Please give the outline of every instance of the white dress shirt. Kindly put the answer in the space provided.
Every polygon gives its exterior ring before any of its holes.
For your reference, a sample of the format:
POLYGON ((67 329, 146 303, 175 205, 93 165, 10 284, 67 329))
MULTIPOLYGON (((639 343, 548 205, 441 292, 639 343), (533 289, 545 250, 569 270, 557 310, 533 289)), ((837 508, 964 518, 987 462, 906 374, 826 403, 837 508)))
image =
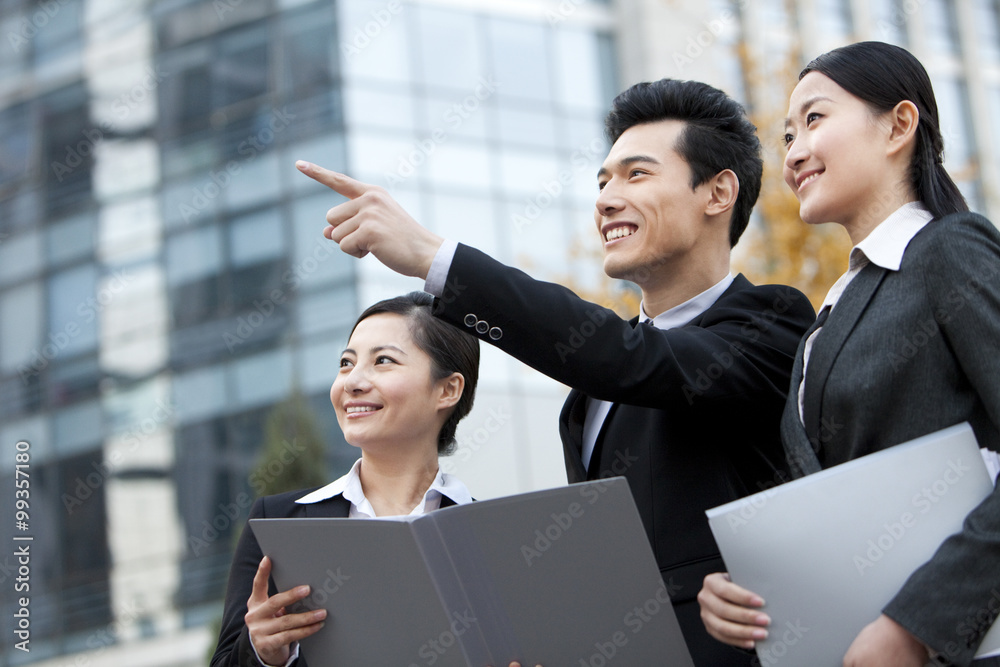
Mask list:
MULTIPOLYGON (((869 233, 867 237, 853 247, 850 253, 848 271, 839 278, 830 289, 819 310, 821 314, 826 308, 832 311, 850 283, 868 264, 872 263, 887 270, 898 271, 906 249, 910 242, 923 227, 933 219, 933 215, 919 202, 909 202, 897 209, 869 233)), ((803 350, 803 376, 799 387, 798 402, 800 420, 804 420, 804 390, 806 373, 814 341, 822 326, 809 335, 803 350)))
MULTIPOLYGON (((365 495, 360 481, 360 470, 363 459, 359 458, 353 465, 348 473, 329 484, 309 493, 294 502, 298 504, 310 504, 319 502, 341 494, 350 502, 349 518, 373 519, 377 518, 374 510, 365 495)), ((473 500, 466 486, 457 478, 444 472, 439 469, 431 485, 425 493, 420 503, 410 512, 408 516, 418 516, 440 508, 442 496, 446 496, 458 505, 469 503, 473 500)), ((290 645, 291 651, 289 658, 281 667, 289 667, 298 659, 300 651, 299 642, 294 642, 290 645)), ((254 651, 258 660, 266 667, 273 667, 262 661, 255 646, 254 651)))

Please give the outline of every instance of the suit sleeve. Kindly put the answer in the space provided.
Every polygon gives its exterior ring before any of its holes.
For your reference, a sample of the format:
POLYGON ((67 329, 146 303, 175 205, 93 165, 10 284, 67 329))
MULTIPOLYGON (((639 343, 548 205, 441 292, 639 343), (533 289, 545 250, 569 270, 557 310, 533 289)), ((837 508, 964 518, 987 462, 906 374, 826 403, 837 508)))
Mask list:
POLYGON ((806 297, 793 288, 781 286, 752 286, 740 277, 745 289, 729 289, 695 325, 664 331, 648 325, 633 326, 610 310, 586 301, 562 286, 535 280, 520 271, 504 265, 474 249, 459 244, 442 294, 434 309, 439 317, 495 346, 546 375, 595 398, 653 408, 717 400, 758 400, 761 390, 786 394, 792 361, 800 338, 815 316, 806 297))
MULTIPOLYGON (((885 613, 956 665, 968 665, 987 631, 1000 611, 1000 490, 1000 486, 966 517, 961 532, 948 538, 929 561, 915 572, 886 608, 885 613)), ((926 290, 935 307, 935 317, 963 372, 984 406, 994 432, 1000 429, 1000 356, 997 352, 997 343, 1000 339, 1000 236, 989 222, 978 216, 965 216, 965 224, 948 224, 925 273, 926 290)))
MULTIPOLYGON (((217 647, 210 663, 211 667, 263 667, 252 646, 244 620, 255 574, 263 557, 262 551, 248 522, 244 527, 232 562, 225 600, 224 613, 217 647)), ((265 517, 264 498, 259 498, 252 505, 248 519, 265 517)))

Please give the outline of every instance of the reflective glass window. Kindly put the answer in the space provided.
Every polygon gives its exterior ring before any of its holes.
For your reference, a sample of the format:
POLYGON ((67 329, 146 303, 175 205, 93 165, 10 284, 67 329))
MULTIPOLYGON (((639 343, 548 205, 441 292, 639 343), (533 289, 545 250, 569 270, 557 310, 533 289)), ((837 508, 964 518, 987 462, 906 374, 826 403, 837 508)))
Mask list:
POLYGON ((268 34, 265 26, 256 26, 227 37, 222 40, 219 52, 212 64, 212 87, 214 98, 213 108, 223 108, 235 103, 268 93, 269 70, 268 34))
POLYGON ((557 99, 561 106, 566 109, 589 111, 602 110, 608 104, 601 81, 602 69, 598 39, 598 35, 591 30, 562 28, 555 31, 553 44, 554 48, 555 81, 557 88, 557 99))
POLYGON ((97 330, 100 305, 95 298, 97 277, 96 268, 92 265, 86 265, 54 274, 49 281, 49 336, 58 338, 57 346, 62 358, 82 351, 94 348, 97 344, 97 330))
POLYGON ((327 210, 344 200, 334 193, 322 193, 320 194, 296 199, 293 205, 293 246, 290 266, 287 270, 287 281, 283 279, 282 286, 294 289, 299 289, 338 280, 347 280, 355 275, 357 261, 339 250, 335 244, 324 237, 322 233, 326 225, 325 218, 327 210))
POLYGON ((240 407, 251 407, 276 402, 287 396, 291 388, 291 350, 286 348, 251 356, 235 361, 230 367, 234 404, 240 407))
POLYGON ((945 54, 959 55, 959 38, 957 20, 953 0, 925 0, 923 7, 927 44, 934 51, 945 54))
POLYGON ((90 213, 82 213, 50 225, 46 230, 46 241, 48 261, 53 265, 58 265, 90 256, 94 252, 95 236, 95 216, 90 213))
POLYGON ((263 261, 272 260, 283 256, 285 252, 285 243, 280 212, 273 208, 234 219, 229 225, 230 251, 231 264, 235 267, 242 267, 263 261))
POLYGON ((975 0, 975 10, 976 24, 979 36, 979 45, 981 57, 986 61, 994 63, 1000 62, 1000 2, 996 0, 975 0))
POLYGON ((225 368, 220 364, 173 375, 172 403, 175 407, 178 420, 182 423, 196 422, 227 411, 227 393, 225 379, 225 368))
POLYGON ((42 247, 42 234, 35 230, 31 230, 3 240, 0 244, 0 284, 11 283, 35 274, 41 269, 43 256, 42 247))
POLYGON ((497 115, 500 139, 506 144, 518 144, 532 146, 538 148, 555 148, 557 144, 557 134, 554 116, 550 113, 541 113, 531 110, 501 106, 497 111, 497 115))
POLYGON ((103 439, 102 415, 99 401, 94 400, 57 410, 53 418, 53 432, 55 447, 58 452, 63 455, 88 449, 103 439))
POLYGON ((499 86, 498 94, 501 99, 511 97, 546 102, 552 100, 552 89, 548 51, 548 31, 544 25, 496 18, 488 20, 489 30, 489 39, 492 49, 492 65, 495 79, 499 86))
POLYGON ((218 227, 211 226, 176 234, 168 239, 166 249, 167 271, 168 282, 172 285, 208 277, 219 272, 223 266, 221 235, 218 227))
POLYGON ((390 11, 384 0, 355 0, 338 3, 339 14, 337 27, 339 35, 341 69, 345 78, 357 81, 383 81, 401 83, 410 82, 412 60, 409 34, 406 28, 407 14, 410 6, 405 4, 395 5, 403 9, 396 12, 390 11))
POLYGON ((421 73, 420 80, 430 86, 455 88, 465 90, 475 85, 483 71, 480 50, 482 41, 479 35, 479 19, 471 13, 454 11, 425 5, 412 7, 416 17, 416 26, 419 37, 421 73))
MULTIPOLYGON (((326 333, 333 330, 352 326, 357 312, 356 295, 352 285, 348 287, 322 290, 315 293, 303 295, 297 301, 300 336, 304 337, 326 333)), ((347 340, 337 342, 341 345, 335 354, 340 352, 347 340)))
POLYGON ((43 336, 43 294, 40 282, 33 282, 4 292, 0 296, 0 369, 4 373, 34 373, 43 369, 48 363, 48 357, 41 354, 41 343, 43 336))

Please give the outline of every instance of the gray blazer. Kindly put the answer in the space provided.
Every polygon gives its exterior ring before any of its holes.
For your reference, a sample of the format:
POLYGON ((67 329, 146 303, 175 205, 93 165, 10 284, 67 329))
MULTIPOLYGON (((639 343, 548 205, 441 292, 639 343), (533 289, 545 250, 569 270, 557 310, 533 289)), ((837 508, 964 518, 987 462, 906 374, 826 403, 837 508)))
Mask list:
MULTIPOLYGON (((804 426, 799 417, 798 400, 804 342, 799 346, 782 423, 782 440, 794 474, 799 476, 842 463, 963 421, 970 421, 980 445, 1000 452, 1000 233, 986 218, 964 212, 932 221, 913 238, 905 253, 899 272, 869 265, 851 282, 814 342, 804 389, 804 426)), ((1000 491, 996 491, 966 518, 962 531, 948 538, 931 559, 910 577, 884 612, 956 665, 968 665, 987 630, 1000 612, 1000 491)), ((1000 665, 1000 658, 975 665, 1000 665)))

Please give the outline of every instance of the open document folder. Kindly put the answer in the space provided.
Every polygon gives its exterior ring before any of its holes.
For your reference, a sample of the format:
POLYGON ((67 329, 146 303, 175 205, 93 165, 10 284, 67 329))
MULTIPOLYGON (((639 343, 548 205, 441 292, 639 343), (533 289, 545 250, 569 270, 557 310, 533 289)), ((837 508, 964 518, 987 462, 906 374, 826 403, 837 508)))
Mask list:
POLYGON ((300 647, 311 667, 341 667, 345 665, 505 667, 512 660, 549 667, 693 665, 626 481, 614 478, 441 509, 421 516, 380 519, 255 519, 249 522, 265 554, 273 560, 272 575, 279 591, 306 583, 313 588, 306 607, 328 609, 327 624, 300 647))
MULTIPOLYGON (((971 427, 961 424, 820 472, 707 511, 711 528, 734 582, 761 595, 766 600, 765 612, 772 618, 768 640, 757 642, 757 651, 763 665, 838 667, 853 640, 866 625, 875 620, 913 571, 928 560, 947 537, 961 529, 964 518, 992 492, 993 485, 971 427)), ((1000 650, 1000 624, 995 624, 983 640, 978 657, 1000 650)))

